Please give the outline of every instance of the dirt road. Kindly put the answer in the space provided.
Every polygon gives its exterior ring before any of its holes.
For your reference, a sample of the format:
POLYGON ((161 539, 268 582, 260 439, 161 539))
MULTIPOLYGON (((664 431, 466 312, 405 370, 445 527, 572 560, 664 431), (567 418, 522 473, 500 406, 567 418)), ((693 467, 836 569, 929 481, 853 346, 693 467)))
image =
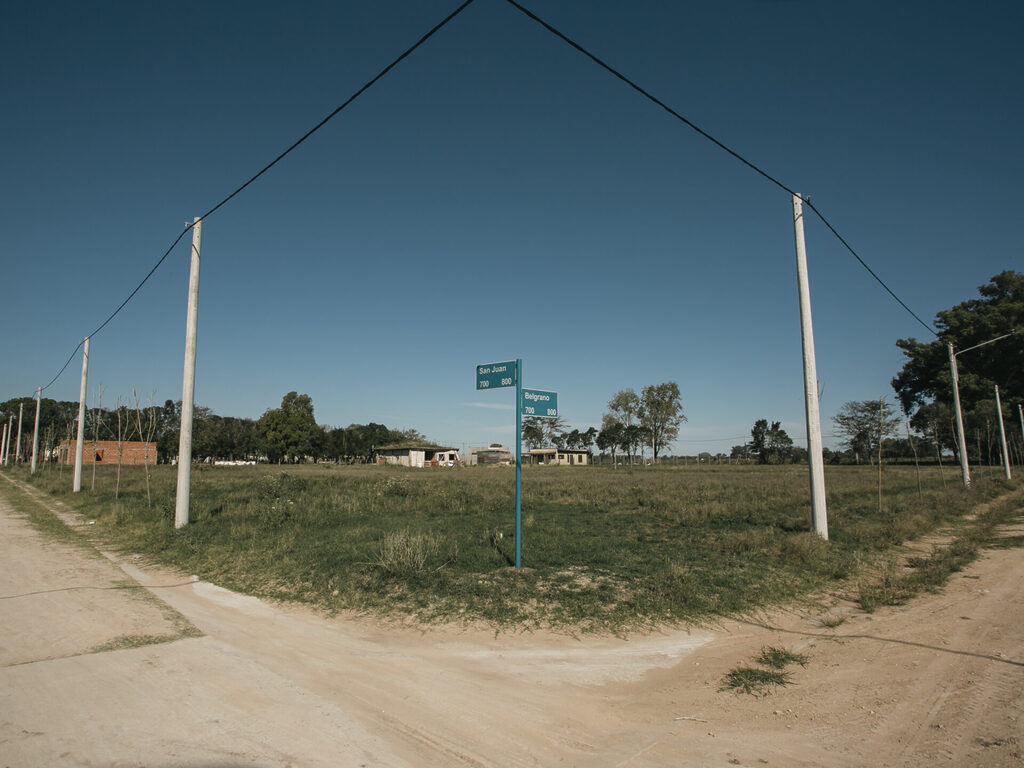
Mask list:
POLYGON ((673 631, 625 640, 532 633, 495 635, 489 630, 387 628, 366 620, 321 617, 305 609, 264 603, 188 577, 140 568, 131 556, 117 559, 39 534, 7 501, 20 491, 0 482, 0 766, 631 766, 1024 766, 1024 549, 992 550, 939 594, 867 616, 840 599, 831 610, 847 619, 829 630, 813 614, 777 613, 756 622, 729 621, 711 630, 673 631), (725 673, 752 660, 765 645, 806 652, 810 663, 794 672, 794 685, 760 698, 719 691, 725 673))

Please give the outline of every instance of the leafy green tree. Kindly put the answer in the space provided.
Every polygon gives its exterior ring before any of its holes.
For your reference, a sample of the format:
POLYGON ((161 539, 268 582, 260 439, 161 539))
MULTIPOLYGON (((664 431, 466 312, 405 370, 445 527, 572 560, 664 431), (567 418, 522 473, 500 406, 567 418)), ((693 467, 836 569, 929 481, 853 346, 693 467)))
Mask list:
POLYGON ((657 460, 659 451, 672 443, 678 435, 681 422, 686 421, 681 402, 680 392, 677 384, 672 381, 660 384, 644 387, 640 399, 640 422, 647 432, 651 443, 653 459, 657 460))
POLYGON ((315 420, 311 396, 291 391, 284 396, 280 408, 267 410, 256 424, 262 437, 267 455, 271 461, 279 463, 286 460, 301 461, 304 457, 313 453, 316 444, 317 434, 320 430, 315 420))
POLYGON ((779 421, 772 422, 770 426, 766 419, 758 419, 751 430, 752 439, 749 445, 749 453, 757 458, 759 464, 782 463, 789 458, 793 448, 793 441, 781 426, 779 421))
POLYGON ((633 389, 624 389, 616 393, 608 403, 609 413, 618 421, 627 427, 635 423, 639 418, 642 404, 640 398, 633 389))
POLYGON ((347 430, 348 434, 348 446, 351 456, 360 461, 372 461, 375 449, 389 444, 403 441, 404 437, 402 433, 390 429, 382 424, 371 422, 365 425, 350 425, 347 430))
POLYGON ((626 426, 609 414, 606 414, 602 421, 602 428, 596 437, 596 441, 597 445, 602 452, 606 451, 610 451, 613 461, 613 466, 616 466, 616 449, 621 445, 623 438, 622 433, 626 426))
POLYGON ((638 446, 636 430, 630 432, 626 431, 638 422, 641 415, 642 406, 641 399, 633 389, 624 389, 616 393, 608 402, 609 411, 605 418, 611 419, 622 425, 617 446, 627 453, 632 464, 634 446, 638 446))
POLYGON ((944 402, 936 401, 918 407, 910 420, 911 425, 918 434, 928 438, 930 442, 929 451, 933 452, 936 445, 940 448, 952 451, 955 456, 959 456, 959 448, 956 437, 955 419, 953 408, 944 402))
POLYGON ((904 411, 909 414, 930 400, 952 406, 952 385, 947 346, 951 342, 956 351, 964 351, 1018 329, 1016 335, 977 348, 958 358, 960 396, 965 410, 971 410, 975 403, 992 398, 994 384, 1009 395, 1004 402, 1014 409, 1024 396, 1024 273, 1006 270, 992 277, 989 283, 978 287, 980 298, 968 300, 936 314, 939 339, 929 342, 920 342, 913 338, 901 339, 896 342, 907 360, 892 382, 904 411))
POLYGON ((734 445, 731 449, 730 458, 748 460, 751 456, 751 444, 734 445))
POLYGON ((896 415, 892 406, 888 403, 876 400, 850 401, 844 404, 837 414, 833 417, 833 423, 838 433, 844 438, 843 445, 854 454, 858 464, 862 454, 866 454, 869 460, 873 465, 873 458, 882 440, 896 435, 900 420, 896 415))
POLYGON ((545 420, 539 417, 529 416, 523 419, 522 426, 522 439, 529 449, 541 448, 545 444, 546 435, 545 420))
MULTIPOLYGON (((39 448, 40 462, 44 461, 59 441, 66 438, 70 429, 74 427, 77 418, 78 402, 58 401, 48 398, 41 398, 39 405, 40 409, 39 434, 39 448)), ((9 419, 13 416, 16 426, 19 413, 19 405, 23 407, 22 457, 26 460, 31 460, 32 433, 34 429, 36 402, 34 397, 12 398, 0 404, 0 423, 7 425, 9 419)), ((13 446, 10 451, 11 458, 16 454, 13 446)), ((13 437, 16 441, 16 430, 13 437)))
POLYGON ((543 418, 545 437, 549 445, 559 448, 566 448, 566 423, 562 417, 543 418))
POLYGON ((640 424, 630 424, 622 429, 620 446, 630 457, 631 464, 635 456, 639 451, 641 445, 650 441, 651 435, 648 428, 640 424))
POLYGON ((594 444, 598 434, 598 430, 594 427, 590 427, 584 432, 580 433, 580 436, 578 440, 578 447, 590 451, 594 444))

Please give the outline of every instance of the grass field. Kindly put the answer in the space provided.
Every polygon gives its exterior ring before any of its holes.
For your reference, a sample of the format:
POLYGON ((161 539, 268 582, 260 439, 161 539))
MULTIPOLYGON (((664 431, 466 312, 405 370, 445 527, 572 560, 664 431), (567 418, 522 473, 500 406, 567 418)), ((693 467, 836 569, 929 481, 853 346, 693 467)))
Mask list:
MULTIPOLYGON (((119 500, 114 499, 114 467, 97 468, 96 489, 91 491, 91 468, 86 468, 82 494, 71 494, 71 472, 46 468, 30 482, 96 521, 94 529, 110 545, 245 593, 304 601, 329 611, 347 610, 426 621, 483 621, 503 628, 544 626, 576 631, 621 632, 748 611, 793 600, 836 582, 859 583, 865 609, 906 598, 912 585, 891 583, 892 548, 943 527, 958 531, 956 558, 946 546, 920 564, 924 573, 933 559, 960 568, 965 554, 985 544, 978 521, 966 524, 965 515, 981 502, 1017 488, 1017 483, 982 474, 969 494, 959 487, 958 476, 947 467, 945 487, 936 467, 923 469, 921 493, 914 467, 884 467, 882 509, 878 510, 877 471, 870 467, 826 467, 830 542, 810 533, 808 478, 806 466, 694 466, 684 467, 528 467, 524 469, 522 571, 511 568, 514 552, 513 469, 471 468, 452 470, 317 466, 198 467, 193 471, 191 525, 177 532, 173 527, 175 468, 161 466, 153 471, 152 506, 147 505, 143 468, 123 467, 119 500)), ((993 506, 985 524, 1019 513, 1020 502, 993 506)), ((26 470, 4 470, 27 482, 26 470)), ((929 588, 937 582, 922 579, 917 589, 929 588)))

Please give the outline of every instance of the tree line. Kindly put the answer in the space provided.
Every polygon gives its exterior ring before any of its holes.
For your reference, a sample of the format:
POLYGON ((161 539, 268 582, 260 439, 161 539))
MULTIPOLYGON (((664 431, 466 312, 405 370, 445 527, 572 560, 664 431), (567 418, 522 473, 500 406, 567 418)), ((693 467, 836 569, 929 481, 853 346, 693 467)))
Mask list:
POLYGON ((615 463, 619 452, 625 454, 632 463, 638 455, 643 456, 646 448, 650 446, 652 458, 656 460, 659 454, 676 439, 681 422, 685 421, 678 385, 674 381, 644 387, 639 394, 633 389, 619 390, 608 403, 608 411, 603 417, 600 431, 593 426, 585 430, 574 429, 570 431, 562 418, 527 417, 523 420, 522 439, 529 449, 551 446, 561 449, 591 450, 595 444, 603 454, 609 451, 615 463))
MULTIPOLYGON (((374 422, 337 427, 316 424, 311 396, 292 391, 285 395, 279 408, 269 409, 258 419, 221 416, 200 405, 194 409, 192 450, 194 461, 234 460, 265 460, 277 463, 309 461, 329 461, 355 463, 372 461, 375 448, 396 442, 425 440, 424 436, 414 429, 394 429, 374 422)), ((101 440, 145 441, 156 443, 158 462, 169 463, 177 458, 180 432, 181 402, 168 400, 161 406, 118 402, 114 408, 104 408, 99 402, 86 410, 84 441, 101 440)), ((56 448, 62 440, 74 440, 77 436, 78 403, 42 398, 40 402, 39 448, 41 460, 55 459, 56 448)), ((36 405, 35 398, 14 398, 0 404, 0 418, 5 424, 12 415, 16 425, 21 405, 23 413, 21 456, 30 457, 36 405)))
POLYGON ((959 457, 959 447, 956 435, 952 375, 949 357, 950 343, 956 353, 966 446, 969 460, 978 463, 999 463, 999 420, 994 389, 998 385, 1009 444, 1020 460, 1024 460, 1019 408, 1024 402, 1024 274, 1008 270, 992 277, 988 283, 978 287, 979 296, 936 313, 937 340, 919 343, 915 338, 899 339, 896 343, 906 359, 902 369, 891 382, 904 413, 918 436, 959 457))
MULTIPOLYGON (((829 463, 871 463, 884 459, 933 460, 940 463, 944 454, 952 453, 956 461, 959 457, 949 345, 957 355, 960 394, 966 449, 970 463, 997 465, 1001 460, 1000 417, 994 390, 998 384, 1009 452, 1018 463, 1024 463, 1024 431, 1019 409, 1024 402, 1024 274, 1005 270, 978 288, 979 296, 936 314, 937 339, 924 343, 912 338, 896 340, 906 362, 891 382, 903 414, 883 398, 846 402, 832 419, 834 435, 839 438, 838 450, 823 449, 823 460, 829 463)), ((806 450, 794 446, 779 423, 761 419, 751 428, 752 442, 732 447, 732 457, 767 463, 806 461, 806 450)))

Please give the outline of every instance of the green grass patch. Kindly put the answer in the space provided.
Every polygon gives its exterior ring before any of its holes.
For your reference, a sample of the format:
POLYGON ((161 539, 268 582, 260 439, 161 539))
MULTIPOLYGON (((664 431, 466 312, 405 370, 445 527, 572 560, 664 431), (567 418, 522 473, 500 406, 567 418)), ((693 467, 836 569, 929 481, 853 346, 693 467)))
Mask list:
POLYGON ((784 669, 788 666, 795 663, 805 668, 808 661, 807 655, 776 647, 767 647, 762 649, 757 662, 767 667, 775 669, 784 669))
POLYGON ((924 592, 936 592, 948 582, 949 578, 977 559, 984 549, 1018 545, 1017 538, 1000 534, 1001 527, 1021 519, 1022 514, 1020 493, 1016 493, 989 505, 985 505, 973 519, 961 521, 949 543, 934 546, 930 554, 909 557, 902 561, 896 553, 889 554, 875 570, 867 569, 860 577, 858 603, 864 611, 871 612, 884 605, 899 605, 924 592))
POLYGON ((792 681, 790 673, 776 669, 767 669, 760 667, 741 666, 733 669, 726 676, 720 690, 755 695, 765 695, 777 686, 791 685, 792 681))
POLYGON ((885 467, 883 509, 877 510, 877 471, 869 467, 827 467, 830 540, 825 542, 811 531, 806 467, 524 467, 522 570, 514 570, 514 470, 497 466, 444 470, 303 465, 292 467, 196 467, 192 475, 191 525, 173 528, 175 468, 162 466, 151 472, 153 504, 147 504, 143 468, 122 467, 120 499, 114 502, 114 467, 97 467, 96 489, 71 494, 71 474, 48 468, 31 477, 32 484, 97 522, 89 530, 102 538, 105 546, 132 553, 251 595, 302 601, 326 611, 352 611, 427 622, 483 621, 497 628, 553 627, 574 631, 624 632, 670 624, 697 622, 785 603, 854 576, 864 566, 880 563, 903 542, 941 528, 958 528, 972 507, 1016 487, 1011 482, 979 480, 971 493, 943 485, 937 471, 925 477, 920 498, 914 468, 885 467))

